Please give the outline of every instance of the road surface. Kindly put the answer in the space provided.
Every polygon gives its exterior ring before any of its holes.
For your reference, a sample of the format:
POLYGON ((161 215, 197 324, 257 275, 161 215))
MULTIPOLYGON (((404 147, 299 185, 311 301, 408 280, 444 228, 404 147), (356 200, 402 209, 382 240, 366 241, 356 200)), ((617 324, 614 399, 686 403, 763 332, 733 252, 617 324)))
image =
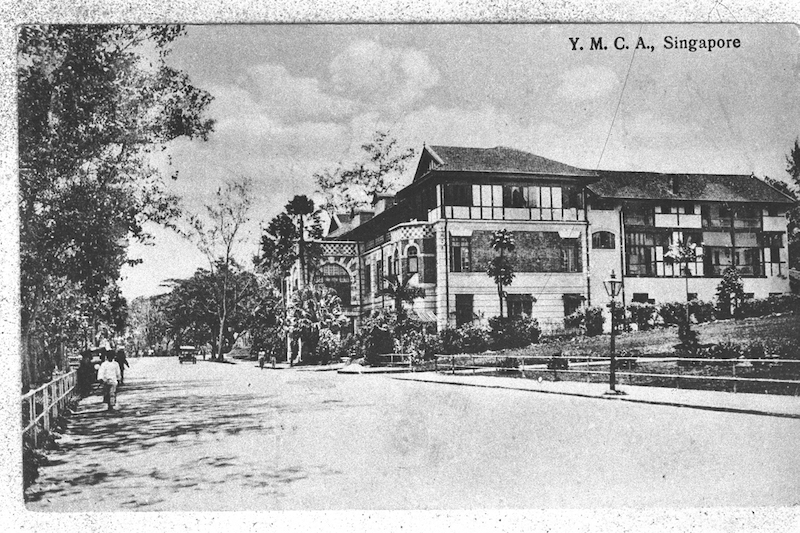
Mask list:
POLYGON ((200 361, 195 365, 179 365, 175 357, 135 360, 119 393, 119 412, 103 412, 97 396, 82 402, 82 412, 72 418, 60 451, 50 453, 51 465, 42 468, 39 480, 28 492, 31 511, 108 511, 113 510, 180 511, 356 509, 448 509, 751 506, 800 505, 800 420, 502 390, 401 381, 386 375, 351 375, 294 369, 260 370, 255 363, 222 364, 200 361))

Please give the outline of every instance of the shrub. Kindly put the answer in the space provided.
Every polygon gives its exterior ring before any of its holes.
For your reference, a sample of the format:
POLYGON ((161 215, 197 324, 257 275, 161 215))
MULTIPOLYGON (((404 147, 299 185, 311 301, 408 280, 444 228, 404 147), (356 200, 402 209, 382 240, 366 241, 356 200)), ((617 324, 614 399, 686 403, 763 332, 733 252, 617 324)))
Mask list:
POLYGON ((605 320, 602 308, 600 307, 590 307, 584 310, 585 316, 584 320, 586 335, 591 336, 601 335, 603 332, 603 325, 605 320))
POLYGON ((694 317, 697 323, 701 323, 713 321, 715 318, 715 307, 712 301, 692 300, 689 303, 690 314, 694 317))
POLYGON ((412 363, 417 364, 434 357, 436 345, 436 340, 435 336, 429 335, 420 330, 410 330, 404 334, 401 340, 397 341, 397 352, 410 354, 412 363))
POLYGON ((462 334, 459 329, 447 327, 440 331, 436 340, 436 352, 446 355, 449 355, 463 352, 462 338, 462 334))
POLYGON ((792 294, 785 294, 787 295, 773 296, 762 299, 745 299, 737 309, 737 316, 742 317, 749 317, 764 316, 775 313, 791 313, 796 314, 800 309, 800 296, 792 294))
POLYGON ((758 341, 726 341, 699 350, 698 355, 700 357, 715 359, 738 358, 755 359, 764 357, 765 353, 764 347, 762 343, 758 341))
POLYGON ((565 324, 565 329, 583 329, 585 325, 586 314, 584 310, 578 310, 567 316, 566 316, 564 320, 565 324))
POLYGON ((686 304, 681 302, 668 302, 660 305, 658 308, 658 313, 664 325, 678 325, 684 323, 686 320, 686 304))
POLYGON ((467 324, 459 328, 461 344, 462 350, 466 353, 479 353, 485 351, 489 348, 491 341, 490 330, 483 326, 476 324, 467 324))
POLYGON ((35 482, 39 475, 39 467, 46 463, 46 457, 32 446, 32 442, 27 442, 31 439, 26 438, 23 444, 22 470, 23 478, 23 488, 26 489, 35 482))
POLYGON ((342 342, 338 334, 334 334, 330 329, 323 329, 319 332, 319 336, 315 352, 315 360, 322 364, 326 364, 338 359, 342 342))
POLYGON ((628 304, 627 309, 632 321, 636 324, 638 329, 641 331, 649 330, 653 327, 658 316, 657 308, 654 304, 633 302, 635 303, 628 304))
POLYGON ((717 288, 717 306, 718 316, 722 318, 729 318, 736 309, 740 306, 744 299, 744 292, 742 279, 735 267, 727 267, 723 272, 723 277, 717 288))
POLYGON ((489 320, 490 332, 492 343, 492 348, 496 349, 515 348, 523 347, 534 343, 538 343, 541 331, 537 320, 525 317, 494 317, 489 320))

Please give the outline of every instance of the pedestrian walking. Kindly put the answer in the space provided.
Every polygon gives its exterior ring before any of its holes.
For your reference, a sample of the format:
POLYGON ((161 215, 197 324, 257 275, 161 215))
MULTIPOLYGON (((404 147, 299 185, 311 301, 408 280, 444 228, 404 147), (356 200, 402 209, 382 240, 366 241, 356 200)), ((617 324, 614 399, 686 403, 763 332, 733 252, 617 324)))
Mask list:
POLYGON ((77 386, 78 392, 81 398, 87 397, 91 391, 92 385, 95 381, 95 370, 92 361, 92 353, 88 350, 84 350, 81 354, 81 361, 77 370, 77 386))
POLYGON ((266 358, 266 356, 265 351, 261 350, 260 352, 259 350, 258 360, 260 369, 262 369, 263 370, 266 358))
POLYGON ((124 367, 128 367, 130 366, 127 360, 126 355, 124 349, 119 349, 116 353, 116 361, 119 366, 120 372, 120 378, 119 383, 120 385, 124 384, 124 367))
POLYGON ((103 400, 108 406, 108 411, 113 411, 116 404, 116 395, 117 385, 121 377, 120 367, 118 363, 114 361, 115 353, 108 350, 105 354, 106 360, 100 366, 97 379, 103 383, 104 395, 103 400))

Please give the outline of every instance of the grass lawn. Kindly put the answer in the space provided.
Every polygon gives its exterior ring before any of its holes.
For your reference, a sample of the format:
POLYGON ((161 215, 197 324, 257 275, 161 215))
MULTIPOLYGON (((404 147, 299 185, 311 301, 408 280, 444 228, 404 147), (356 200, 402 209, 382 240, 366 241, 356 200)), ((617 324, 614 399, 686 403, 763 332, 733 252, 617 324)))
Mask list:
MULTIPOLYGON (((762 340, 769 339, 776 342, 789 342, 800 343, 800 315, 776 315, 777 316, 725 320, 693 325, 699 336, 699 342, 703 344, 735 340, 762 340)), ((566 356, 608 356, 611 335, 605 334, 594 337, 580 337, 566 340, 562 339, 543 337, 542 343, 519 349, 503 351, 503 355, 516 356, 551 356, 560 354, 566 356)), ((624 350, 634 350, 646 355, 674 356, 674 345, 679 343, 676 326, 645 331, 637 331, 618 334, 616 338, 616 348, 618 352, 624 350)))
MULTIPOLYGON (((795 384, 760 382, 755 383, 716 379, 722 377, 754 378, 782 380, 800 380, 800 364, 781 365, 716 363, 712 360, 701 365, 692 365, 675 361, 643 361, 622 363, 618 371, 618 383, 623 384, 729 391, 800 395, 800 387, 795 384), (684 376, 676 379, 666 375, 684 376), (635 373, 651 375, 631 375, 635 373)), ((501 366, 508 356, 523 358, 526 368, 524 373, 517 370, 503 370, 487 374, 508 377, 522 377, 530 379, 583 381, 600 383, 608 381, 609 364, 598 362, 588 366, 571 361, 568 371, 531 368, 528 365, 542 365, 545 361, 533 358, 560 356, 567 357, 608 356, 610 340, 607 335, 571 339, 543 338, 541 344, 491 354, 454 356, 455 366, 477 366, 494 367, 501 366)), ((708 344, 728 341, 769 340, 773 342, 800 344, 800 315, 776 315, 768 317, 727 320, 695 325, 701 343, 708 344)), ((628 332, 617 336, 617 352, 628 350, 645 357, 650 356, 671 358, 675 356, 673 346, 679 342, 676 327, 639 332, 628 332)), ((440 361, 446 369, 450 361, 440 361)), ((800 359, 799 353, 791 356, 795 359, 800 359)))

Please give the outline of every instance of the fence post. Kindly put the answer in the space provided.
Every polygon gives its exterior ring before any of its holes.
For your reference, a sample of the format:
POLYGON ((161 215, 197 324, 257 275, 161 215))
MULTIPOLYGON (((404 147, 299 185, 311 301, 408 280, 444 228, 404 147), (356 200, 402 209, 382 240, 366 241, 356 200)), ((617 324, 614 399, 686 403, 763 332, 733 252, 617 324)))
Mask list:
POLYGON ((473 354, 471 357, 471 364, 473 372, 474 375, 476 373, 475 362, 475 358, 473 354))
POLYGON ((455 356, 453 355, 451 355, 451 372, 453 376, 455 373, 455 356))
MULTIPOLYGON (((736 376, 736 362, 734 361, 732 365, 732 376, 735 378, 736 376)), ((733 383, 733 392, 736 393, 737 391, 737 382, 734 378, 733 383)))
POLYGON ((522 358, 520 358, 520 367, 521 377, 525 378, 524 377, 524 357, 522 358))

